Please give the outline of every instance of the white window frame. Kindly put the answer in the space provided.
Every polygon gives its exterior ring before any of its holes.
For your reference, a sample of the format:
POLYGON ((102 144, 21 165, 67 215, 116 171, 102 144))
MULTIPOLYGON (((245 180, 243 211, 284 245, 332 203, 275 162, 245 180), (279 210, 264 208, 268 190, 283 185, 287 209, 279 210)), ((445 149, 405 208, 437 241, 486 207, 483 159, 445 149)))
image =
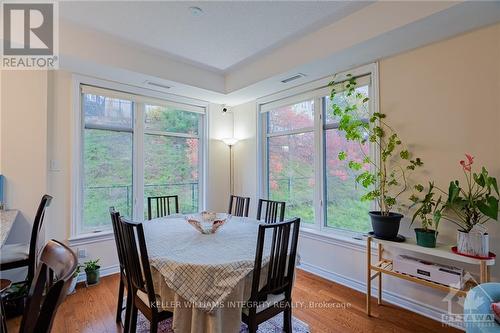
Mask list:
MULTIPOLYGON (((198 204, 200 210, 204 210, 206 206, 206 183, 208 172, 207 156, 208 152, 208 110, 209 102, 159 92, 147 89, 90 77, 74 74, 72 80, 72 150, 72 166, 71 185, 72 189, 71 210, 70 245, 73 246, 107 240, 112 238, 112 227, 88 233, 81 231, 83 213, 83 138, 85 127, 83 114, 82 95, 81 86, 93 86, 103 90, 109 97, 111 92, 116 92, 118 96, 125 96, 129 94, 141 103, 134 103, 133 112, 133 177, 132 181, 133 189, 133 219, 137 221, 143 221, 144 200, 137 200, 144 197, 144 135, 152 131, 144 131, 144 116, 143 103, 148 103, 156 105, 182 106, 186 111, 200 110, 201 118, 199 125, 199 132, 197 136, 200 140, 199 159, 199 173, 198 204)), ((171 134, 177 136, 185 136, 176 132, 175 134, 155 131, 159 134, 171 134)))
MULTIPOLYGON (((268 198, 268 182, 267 119, 267 111, 283 105, 288 105, 301 101, 314 99, 315 110, 314 125, 314 165, 315 173, 314 212, 315 219, 313 224, 301 224, 302 229, 316 233, 352 238, 359 236, 359 232, 335 228, 326 226, 326 217, 323 201, 325 197, 325 183, 324 179, 325 169, 324 142, 323 138, 325 130, 323 126, 322 103, 322 98, 330 95, 331 90, 328 85, 334 75, 258 99, 256 104, 258 121, 258 135, 259 139, 257 165, 259 184, 258 192, 262 198, 268 198)), ((378 63, 373 63, 339 73, 335 77, 337 82, 348 80, 347 73, 357 77, 370 75, 370 92, 369 108, 372 113, 379 112, 379 94, 378 71, 378 63)), ((370 145, 370 152, 376 163, 379 164, 379 152, 375 145, 370 145)), ((376 203, 372 202, 372 208, 376 209, 376 203)), ((367 213, 367 222, 369 218, 367 213)))

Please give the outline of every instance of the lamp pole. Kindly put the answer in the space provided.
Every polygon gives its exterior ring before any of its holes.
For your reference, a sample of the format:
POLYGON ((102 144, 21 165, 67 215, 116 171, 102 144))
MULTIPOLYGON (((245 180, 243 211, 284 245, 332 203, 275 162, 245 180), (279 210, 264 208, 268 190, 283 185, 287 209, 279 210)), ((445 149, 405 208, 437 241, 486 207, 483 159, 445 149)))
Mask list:
POLYGON ((234 194, 234 181, 233 176, 234 178, 234 162, 233 151, 233 147, 238 141, 239 140, 233 137, 231 138, 227 138, 221 139, 229 148, 229 158, 230 166, 229 164, 230 170, 230 194, 234 194))

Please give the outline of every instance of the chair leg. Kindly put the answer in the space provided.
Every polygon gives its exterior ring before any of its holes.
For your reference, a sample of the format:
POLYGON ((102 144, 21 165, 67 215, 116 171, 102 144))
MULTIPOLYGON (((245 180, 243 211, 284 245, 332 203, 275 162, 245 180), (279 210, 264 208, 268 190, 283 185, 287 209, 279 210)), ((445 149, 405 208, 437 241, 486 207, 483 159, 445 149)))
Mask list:
POLYGON ((158 318, 154 317, 153 317, 150 323, 150 333, 157 333, 158 329, 158 318))
POLYGON ((125 316, 124 333, 128 333, 129 332, 130 322, 131 313, 133 298, 133 296, 132 291, 131 293, 129 289, 127 289, 127 293, 126 306, 125 316))
POLYGON ((284 311, 283 317, 284 319, 283 328, 284 332, 289 333, 293 332, 292 331, 292 309, 290 305, 287 305, 284 311))
POLYGON ((248 325, 247 324, 249 333, 256 333, 258 328, 258 325, 256 323, 255 318, 249 318, 248 325))
POLYGON ((121 316, 123 309, 123 302, 124 290, 124 286, 122 278, 120 278, 119 288, 118 295, 117 309, 116 318, 116 322, 119 323, 121 322, 121 316))
POLYGON ((137 323, 138 309, 135 305, 133 301, 132 304, 130 317, 130 321, 129 325, 128 332, 133 333, 135 333, 137 328, 137 323))

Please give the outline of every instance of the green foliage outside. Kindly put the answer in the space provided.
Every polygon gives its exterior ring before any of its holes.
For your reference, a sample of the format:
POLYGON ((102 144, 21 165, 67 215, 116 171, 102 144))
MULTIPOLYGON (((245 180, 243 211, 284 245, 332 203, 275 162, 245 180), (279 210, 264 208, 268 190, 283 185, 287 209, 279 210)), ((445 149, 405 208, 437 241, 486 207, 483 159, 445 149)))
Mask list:
MULTIPOLYGON (((84 129, 84 190, 83 227, 86 232, 111 225, 108 210, 111 205, 123 215, 128 217, 132 216, 133 192, 132 182, 133 164, 132 150, 133 146, 133 133, 96 129, 84 129)), ((199 139, 169 136, 157 134, 144 134, 144 199, 145 217, 147 210, 147 197, 161 195, 178 195, 181 213, 190 213, 198 211, 198 165, 199 139)), ((146 130, 163 131, 198 135, 199 114, 163 107, 146 105, 146 130)), ((94 123, 98 121, 104 123, 111 118, 115 124, 117 119, 123 119, 122 103, 117 104, 116 100, 99 98, 95 101, 85 100, 84 109, 89 110, 86 114, 94 123)))

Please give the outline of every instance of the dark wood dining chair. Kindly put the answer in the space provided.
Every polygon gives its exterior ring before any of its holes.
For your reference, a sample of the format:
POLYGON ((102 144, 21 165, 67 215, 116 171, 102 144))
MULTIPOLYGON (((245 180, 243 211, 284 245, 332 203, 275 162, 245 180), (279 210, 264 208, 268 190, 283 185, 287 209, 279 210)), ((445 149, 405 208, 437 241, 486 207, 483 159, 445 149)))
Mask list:
POLYGON ((39 235, 43 224, 46 208, 50 205, 52 198, 50 195, 44 194, 41 200, 37 210, 32 228, 30 240, 29 244, 7 244, 2 247, 2 254, 0 257, 0 271, 8 270, 27 266, 28 268, 26 282, 30 285, 35 273, 37 261, 39 254, 40 246, 38 245, 39 241, 39 235))
MULTIPOLYGON (((122 313, 124 309, 126 310, 125 319, 129 317, 130 313, 129 313, 131 305, 131 296, 129 292, 128 293, 129 287, 125 269, 124 250, 122 235, 120 231, 121 226, 120 223, 120 213, 116 211, 114 207, 110 207, 109 210, 111 218, 114 236, 119 262, 119 270, 120 278, 118 296, 117 302, 116 319, 117 324, 122 322, 122 313), (125 309, 123 306, 123 301, 125 290, 125 286, 127 289, 127 297, 125 309)), ((124 327, 124 331, 128 333, 128 322, 129 321, 125 320, 124 327)))
POLYGON ((140 310, 143 314, 150 322, 150 332, 157 332, 159 322, 173 316, 172 312, 164 310, 160 308, 162 304, 160 297, 155 293, 151 273, 143 226, 141 223, 135 223, 120 217, 120 226, 119 230, 123 244, 125 268, 129 286, 128 291, 132 297, 130 312, 127 325, 132 333, 136 331, 138 311, 140 310))
POLYGON ((73 251, 63 244, 55 240, 51 240, 45 246, 41 254, 39 264, 30 289, 28 295, 27 301, 20 328, 20 333, 49 333, 58 308, 66 297, 69 288, 78 264, 77 258, 73 251))
POLYGON ((259 199, 258 207, 257 212, 257 217, 256 215, 257 220, 261 220, 263 205, 265 208, 264 219, 265 223, 273 223, 280 222, 284 221, 285 215, 285 207, 286 203, 281 201, 276 201, 263 199, 259 199))
POLYGON ((168 196, 156 196, 147 198, 148 208, 148 220, 155 218, 163 217, 175 213, 179 214, 179 204, 177 195, 170 195, 168 196), (175 211, 173 210, 175 207, 175 211), (170 202, 173 201, 173 203, 170 202))
POLYGON ((270 319, 279 313, 284 312, 284 319, 283 330, 288 333, 292 333, 292 301, 291 297, 296 259, 300 222, 300 218, 295 218, 284 222, 279 222, 271 224, 261 224, 259 227, 256 251, 252 282, 251 295, 248 303, 248 307, 243 308, 242 315, 242 320, 248 325, 249 333, 256 333, 259 324, 270 319), (261 276, 264 253, 266 234, 272 233, 270 255, 267 271, 266 285, 262 288, 258 288, 261 284, 261 276))
POLYGON ((230 195, 230 199, 229 203, 228 214, 230 214, 234 216, 247 217, 249 212, 250 198, 248 197, 243 197, 234 195, 230 195))

